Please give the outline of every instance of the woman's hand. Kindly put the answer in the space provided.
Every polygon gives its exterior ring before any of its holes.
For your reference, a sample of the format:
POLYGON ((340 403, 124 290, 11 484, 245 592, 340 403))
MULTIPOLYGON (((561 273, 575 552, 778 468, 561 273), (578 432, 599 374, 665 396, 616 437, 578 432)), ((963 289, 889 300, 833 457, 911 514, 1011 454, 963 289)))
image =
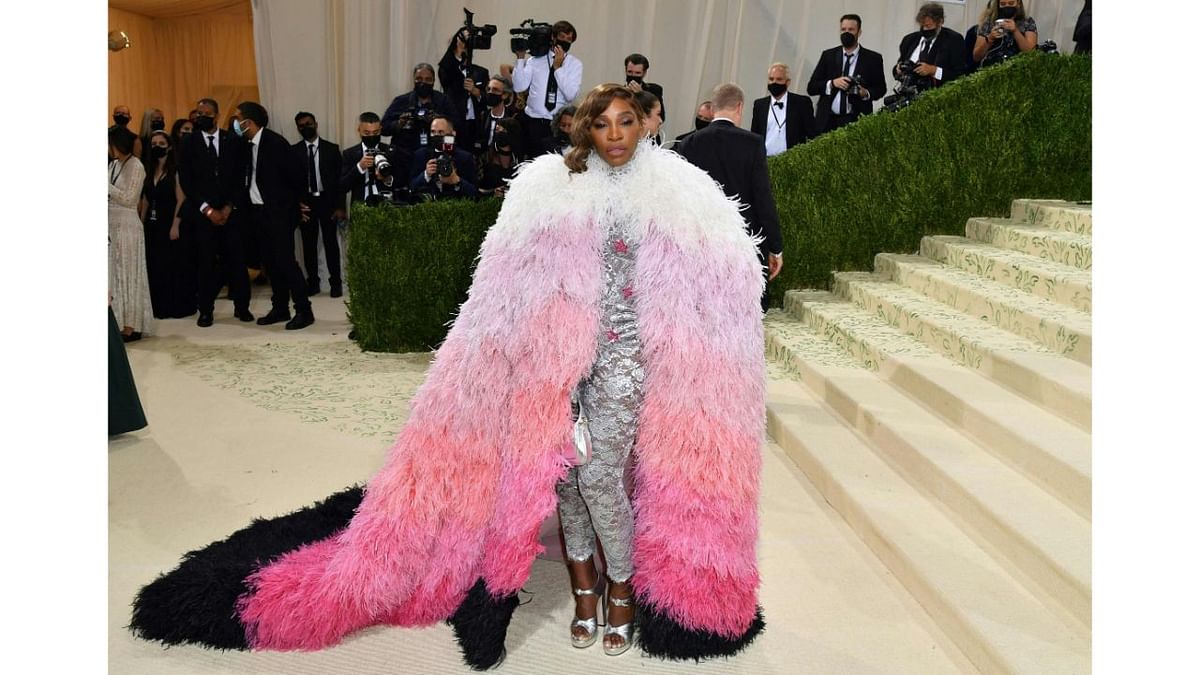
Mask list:
POLYGON ((1011 19, 999 19, 999 26, 1003 31, 1011 33, 1016 31, 1016 26, 1015 22, 1011 19))
POLYGON ((180 227, 181 221, 179 217, 176 217, 169 231, 169 239, 172 241, 177 241, 180 237, 180 227))

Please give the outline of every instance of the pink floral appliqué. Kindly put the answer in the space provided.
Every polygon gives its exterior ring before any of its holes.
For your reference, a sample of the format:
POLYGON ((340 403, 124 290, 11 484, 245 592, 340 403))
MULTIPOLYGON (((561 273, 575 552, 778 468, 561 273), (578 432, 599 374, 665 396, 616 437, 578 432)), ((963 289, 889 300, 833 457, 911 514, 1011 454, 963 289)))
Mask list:
POLYGON ((616 252, 624 254, 628 252, 628 247, 624 240, 620 239, 615 242, 614 248, 616 252))
POLYGON ((633 295, 633 290, 631 286, 625 286, 621 291, 622 295, 626 300, 630 299, 633 295))
POLYGON ((618 341, 620 337, 618 333, 611 329, 609 329, 606 334, 610 342, 618 341))

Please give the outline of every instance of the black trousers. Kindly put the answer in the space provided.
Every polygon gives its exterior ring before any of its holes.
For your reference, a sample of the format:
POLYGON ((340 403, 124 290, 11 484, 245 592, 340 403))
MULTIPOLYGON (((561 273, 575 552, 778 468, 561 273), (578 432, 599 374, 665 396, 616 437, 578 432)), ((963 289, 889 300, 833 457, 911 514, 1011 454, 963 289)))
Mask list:
POLYGON ((532 158, 540 154, 545 144, 545 140, 553 135, 553 130, 551 126, 551 120, 531 117, 523 113, 519 118, 523 136, 523 150, 526 156, 532 158))
POLYGON ((221 287, 228 283, 230 297, 233 301, 236 309, 249 309, 250 287, 244 252, 244 233, 247 225, 243 210, 234 209, 225 225, 216 225, 200 213, 192 216, 195 227, 198 272, 197 277, 197 307, 202 314, 212 314, 216 297, 221 287))
POLYGON ((317 238, 319 233, 324 246, 330 287, 342 285, 340 261, 340 246, 338 240, 336 223, 331 210, 327 205, 313 203, 308 223, 301 221, 300 225, 305 270, 307 274, 307 283, 315 287, 319 286, 317 238))
POLYGON ((296 260, 294 239, 295 223, 286 212, 271 210, 262 206, 250 205, 249 211, 252 228, 258 240, 266 271, 271 283, 272 293, 272 312, 288 312, 289 294, 297 313, 311 311, 311 304, 308 298, 305 278, 296 260))
POLYGON ((828 116, 825 128, 820 133, 828 132, 851 123, 859 118, 862 114, 852 111, 845 115, 831 114, 828 116))

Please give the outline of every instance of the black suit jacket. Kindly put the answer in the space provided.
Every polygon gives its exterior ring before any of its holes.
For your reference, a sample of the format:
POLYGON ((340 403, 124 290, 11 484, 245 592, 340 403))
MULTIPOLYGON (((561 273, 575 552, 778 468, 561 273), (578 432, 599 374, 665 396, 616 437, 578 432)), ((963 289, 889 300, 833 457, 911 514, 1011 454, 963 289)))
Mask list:
MULTIPOLYGON (((816 108, 816 127, 820 130, 826 129, 829 117, 832 113, 832 103, 835 95, 839 90, 831 87, 829 95, 825 93, 826 87, 832 80, 842 76, 844 61, 844 49, 840 46, 824 50, 807 85, 807 93, 811 96, 819 96, 816 108)), ((860 115, 870 114, 873 110, 873 101, 882 98, 887 91, 882 54, 860 46, 853 74, 861 77, 862 84, 870 92, 870 99, 864 99, 853 96, 849 97, 849 110, 860 115)))
MULTIPOLYGON (((958 33, 943 26, 935 38, 926 62, 943 69, 943 77, 941 81, 923 77, 927 86, 939 86, 955 79, 964 73, 966 69, 964 57, 964 38, 958 33)), ((908 62, 921 40, 920 31, 907 34, 901 41, 899 51, 899 60, 908 62)))
POLYGON ((415 153, 412 163, 409 186, 413 191, 428 194, 432 199, 447 198, 476 198, 478 174, 475 156, 462 149, 455 148, 453 160, 455 169, 460 179, 460 187, 457 191, 441 188, 436 177, 431 181, 425 181, 425 167, 429 160, 435 157, 435 153, 429 148, 422 148, 415 153))
MULTIPOLYGON (((395 97, 385 112, 381 120, 382 135, 391 137, 393 146, 402 148, 414 153, 420 146, 418 129, 402 130, 396 125, 401 115, 415 108, 423 108, 428 111, 426 119, 434 113, 446 116, 453 120, 455 128, 459 127, 461 120, 452 101, 445 93, 434 90, 427 106, 421 106, 414 91, 395 97)), ((424 130, 428 130, 427 123, 424 130)))
POLYGON ((215 163, 211 159, 204 134, 197 130, 182 144, 178 169, 181 187, 185 195, 185 202, 180 211, 195 222, 201 220, 207 221, 198 209, 206 203, 218 210, 227 205, 241 206, 246 184, 246 147, 244 141, 227 130, 218 130, 218 157, 215 163))
MULTIPOLYGON (((459 60, 455 57, 452 45, 446 51, 438 65, 438 78, 446 95, 450 99, 456 114, 455 128, 460 134, 465 133, 474 137, 476 124, 484 112, 485 104, 482 98, 471 97, 464 88, 465 77, 459 60), (469 129, 465 126, 460 127, 459 122, 466 126, 467 104, 468 98, 473 101, 476 119, 469 129)), ((469 73, 477 88, 483 93, 489 80, 489 72, 486 68, 473 64, 469 68, 469 73)))
POLYGON ((309 195, 308 176, 309 167, 308 146, 306 141, 302 140, 292 145, 293 159, 299 166, 299 172, 302 179, 301 192, 301 201, 315 210, 317 215, 326 216, 335 209, 344 206, 345 191, 340 189, 342 168, 342 154, 339 145, 323 138, 318 138, 316 162, 321 185, 324 189, 319 197, 313 198, 309 195))
MULTIPOLYGON (((263 199, 263 207, 274 225, 291 226, 298 222, 300 196, 303 190, 303 166, 296 162, 292 146, 279 134, 265 127, 259 134, 257 157, 254 161, 254 180, 263 199)), ((245 202, 250 203, 249 190, 249 181, 247 181, 245 202)), ((252 158, 253 147, 249 147, 247 158, 252 158)))
POLYGON ((726 195, 738 198, 747 208, 741 212, 751 235, 764 235, 765 241, 760 247, 767 253, 782 253, 783 247, 782 235, 768 173, 765 148, 762 136, 740 129, 727 120, 716 120, 706 127, 691 134, 676 148, 677 152, 691 163, 704 170, 721 185, 726 195))
MULTIPOLYGON (((363 146, 361 142, 345 149, 342 154, 340 189, 342 193, 349 192, 352 203, 364 201, 365 187, 366 185, 364 175, 358 171, 358 163, 363 159, 363 146)), ((387 157, 393 168, 392 182, 390 186, 377 181, 379 190, 391 190, 406 185, 407 171, 411 163, 411 154, 399 151, 385 143, 380 142, 378 147, 387 157)), ((369 169, 368 174, 373 177, 374 171, 369 169)))
MULTIPOLYGON (((786 99, 787 117, 785 124, 786 145, 789 149, 795 145, 803 142, 816 136, 816 130, 812 103, 809 98, 789 91, 786 99)), ((753 113, 750 132, 760 136, 760 143, 766 138, 768 119, 772 118, 768 107, 772 97, 768 96, 753 101, 753 113)))

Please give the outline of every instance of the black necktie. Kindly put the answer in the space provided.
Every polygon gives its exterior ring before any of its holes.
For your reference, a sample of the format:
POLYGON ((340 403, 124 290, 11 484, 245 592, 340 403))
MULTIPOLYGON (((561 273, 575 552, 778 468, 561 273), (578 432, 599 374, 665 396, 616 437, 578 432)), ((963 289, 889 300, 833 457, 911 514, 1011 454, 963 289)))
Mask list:
POLYGON ((932 45, 932 41, 922 37, 922 44, 918 59, 919 62, 928 63, 927 59, 932 45))
POLYGON ((208 152, 212 161, 214 174, 220 173, 219 172, 218 154, 214 144, 214 136, 207 136, 208 146, 208 152))
MULTIPOLYGON (((842 91, 842 93, 839 108, 839 115, 847 115, 849 110, 848 99, 848 91, 842 91)), ((844 66, 842 74, 843 77, 850 77, 852 54, 845 54, 844 66)))
POLYGON ((314 194, 318 192, 317 180, 316 149, 315 145, 309 145, 308 186, 310 194, 314 194))
POLYGON ((552 64, 549 69, 548 80, 546 88, 545 106, 548 112, 553 110, 557 104, 557 93, 558 87, 552 64))

